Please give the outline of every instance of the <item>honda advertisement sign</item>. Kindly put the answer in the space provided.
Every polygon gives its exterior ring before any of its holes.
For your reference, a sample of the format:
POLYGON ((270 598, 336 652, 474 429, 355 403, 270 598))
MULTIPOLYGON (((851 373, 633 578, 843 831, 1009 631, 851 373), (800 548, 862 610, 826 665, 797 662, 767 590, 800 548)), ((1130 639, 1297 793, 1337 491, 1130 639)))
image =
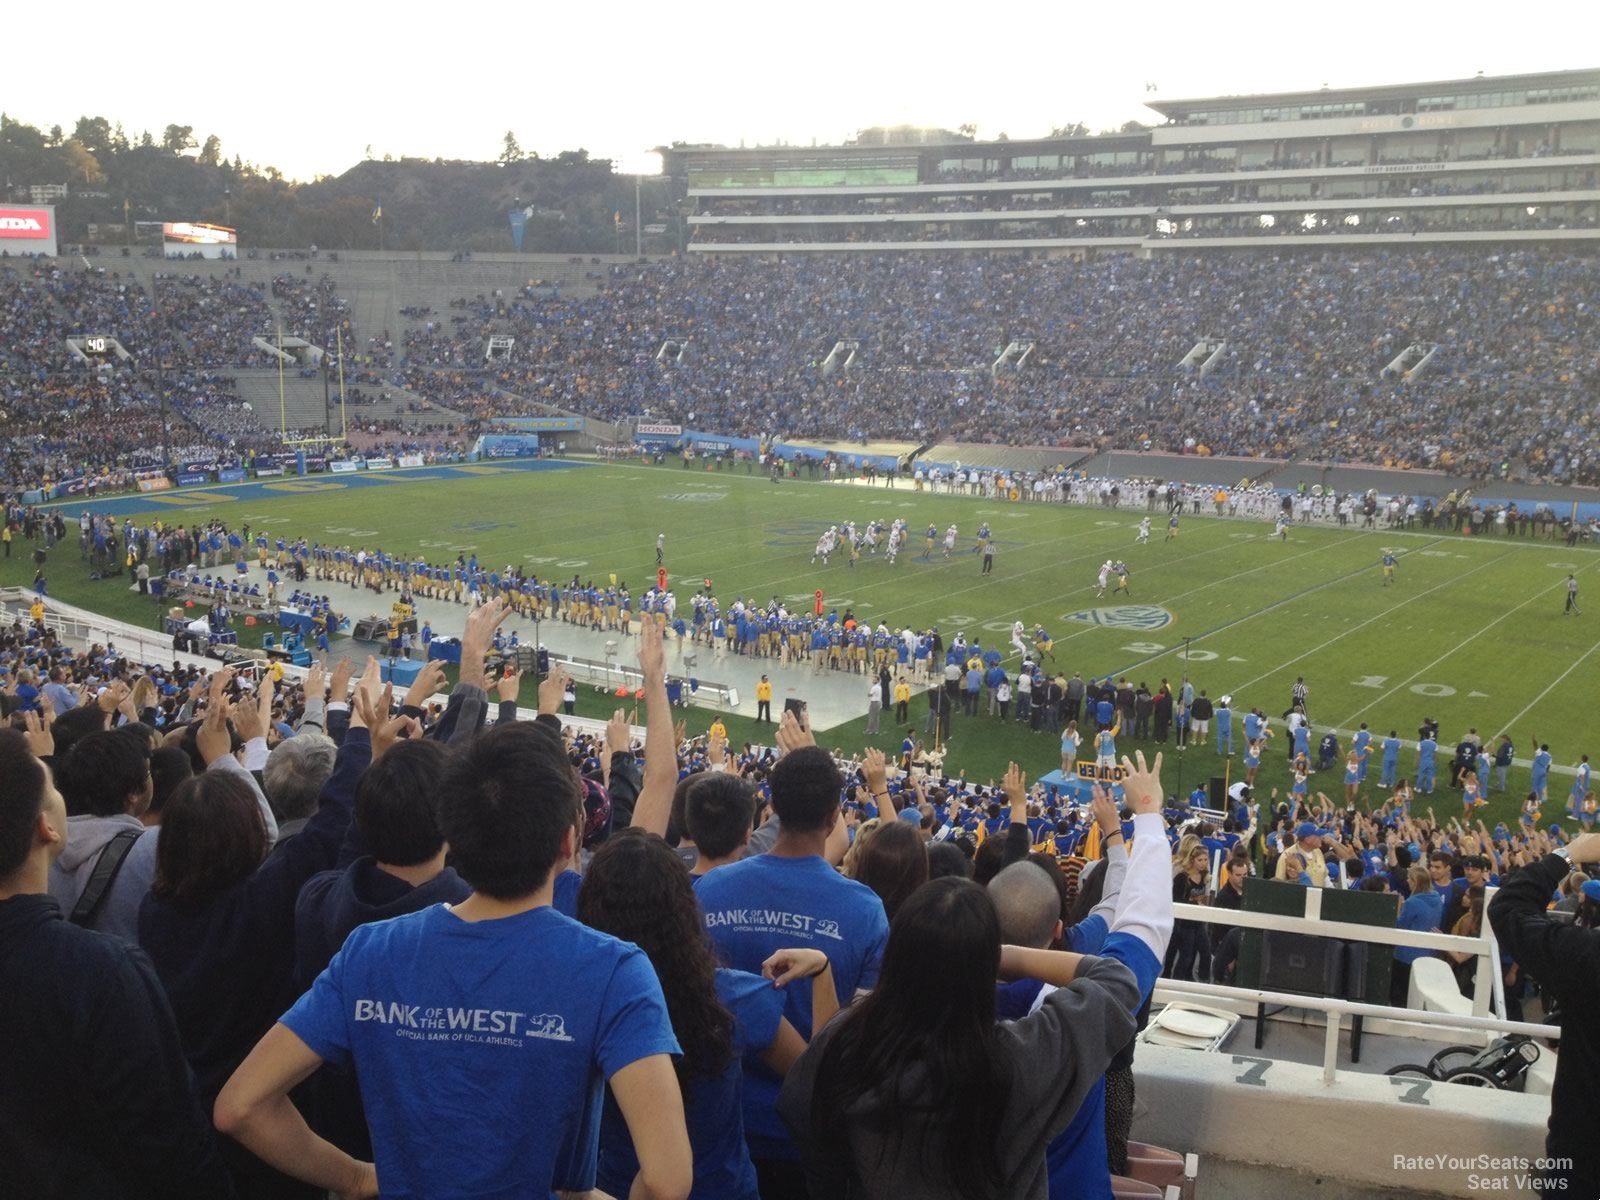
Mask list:
POLYGON ((53 205, 17 205, 13 206, 0 206, 0 248, 11 256, 26 255, 57 256, 58 250, 53 205))

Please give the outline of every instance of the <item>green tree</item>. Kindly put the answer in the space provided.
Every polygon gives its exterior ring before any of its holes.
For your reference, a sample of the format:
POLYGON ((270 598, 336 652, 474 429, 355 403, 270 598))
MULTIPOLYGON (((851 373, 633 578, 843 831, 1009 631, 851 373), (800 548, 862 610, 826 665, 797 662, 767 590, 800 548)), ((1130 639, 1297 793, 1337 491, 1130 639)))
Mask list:
POLYGON ((216 167, 222 162, 221 143, 216 134, 208 136, 201 148, 198 160, 202 165, 216 167))
POLYGON ((193 127, 186 125, 168 124, 162 136, 161 145, 163 149, 175 154, 194 147, 197 145, 193 132, 193 127))
POLYGON ((116 151, 118 139, 123 150, 127 148, 127 138, 121 134, 120 124, 114 131, 109 121, 103 117, 80 116, 77 121, 71 137, 98 159, 116 151))
POLYGON ((523 152, 513 131, 509 130, 504 135, 502 152, 496 160, 507 167, 523 160, 523 152))

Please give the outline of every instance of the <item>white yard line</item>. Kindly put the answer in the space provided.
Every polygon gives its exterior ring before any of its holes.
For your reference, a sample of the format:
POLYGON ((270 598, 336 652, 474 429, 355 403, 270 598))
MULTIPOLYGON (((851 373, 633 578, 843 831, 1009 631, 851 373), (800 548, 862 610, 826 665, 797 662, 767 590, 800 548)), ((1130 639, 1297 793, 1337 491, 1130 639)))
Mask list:
MULTIPOLYGON (((1502 613, 1465 639, 1459 640, 1447 651, 1344 719, 1342 725, 1352 724, 1358 717, 1397 692, 1425 673, 1454 655, 1462 649, 1529 605, 1542 600, 1549 591, 1562 589, 1565 585, 1565 580, 1535 592, 1515 607, 1502 613)), ((1579 568, 1579 570, 1589 570, 1594 564, 1579 568)))

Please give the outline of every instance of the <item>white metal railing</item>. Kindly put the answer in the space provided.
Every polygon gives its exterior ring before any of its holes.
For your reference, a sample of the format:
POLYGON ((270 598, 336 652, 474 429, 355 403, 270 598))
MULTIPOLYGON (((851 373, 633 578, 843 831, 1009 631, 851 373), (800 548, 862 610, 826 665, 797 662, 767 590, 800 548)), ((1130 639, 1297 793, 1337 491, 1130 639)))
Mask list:
MULTIPOLYGON (((1297 917, 1187 904, 1173 904, 1175 919, 1230 926, 1301 933, 1315 936, 1450 953, 1468 953, 1476 957, 1473 1011, 1476 1017, 1488 1017, 1493 981, 1500 973, 1492 967, 1498 962, 1498 947, 1486 919, 1480 936, 1471 937, 1356 924, 1320 919, 1323 888, 1307 887, 1305 916, 1297 917)), ((1486 889, 1485 910, 1493 894, 1493 889, 1486 889)), ((1502 994, 1500 1012, 1504 1012, 1502 994)))
POLYGON ((1157 981, 1155 993, 1248 1003, 1253 1006, 1268 1004, 1320 1011, 1327 1013, 1322 1064, 1323 1081, 1330 1084, 1337 1083, 1338 1042, 1343 1016, 1368 1017, 1421 1027, 1444 1028, 1496 1034, 1520 1034, 1541 1039, 1559 1040, 1560 1026, 1509 1021, 1502 1018, 1451 1014, 1370 1004, 1340 998, 1270 991, 1162 978, 1157 981))
MULTIPOLYGON (((1254 1006, 1268 1004, 1327 1013, 1323 1063, 1324 1081, 1335 1082, 1340 1016, 1372 1017, 1388 1025, 1373 1032, 1406 1032, 1406 1025, 1418 1036, 1435 1036, 1438 1030, 1465 1030, 1480 1033, 1517 1033, 1551 1040, 1560 1038, 1559 1026, 1510 1021, 1490 1013, 1490 995, 1499 1014, 1505 1012, 1503 977, 1498 969, 1499 948, 1487 919, 1479 936, 1473 937, 1372 926, 1319 919, 1323 889, 1309 887, 1306 891, 1306 915, 1298 917, 1180 903, 1172 905, 1175 919, 1234 927, 1298 933, 1341 940, 1475 955, 1476 960, 1473 1012, 1469 1015, 1370 1004, 1343 998, 1280 992, 1164 978, 1157 981, 1156 993, 1187 994, 1254 1006)), ((1485 911, 1497 889, 1486 889, 1485 911)))

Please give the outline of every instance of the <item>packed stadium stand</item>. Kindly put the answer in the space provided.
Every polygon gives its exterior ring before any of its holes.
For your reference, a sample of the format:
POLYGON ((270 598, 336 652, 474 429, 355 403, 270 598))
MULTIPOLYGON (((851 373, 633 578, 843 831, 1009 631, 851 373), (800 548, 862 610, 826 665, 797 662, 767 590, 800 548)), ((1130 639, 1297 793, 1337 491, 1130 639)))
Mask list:
MULTIPOLYGON (((963 633, 846 625, 884 670, 867 699, 874 736, 893 662, 915 657, 932 735, 964 678, 972 719, 1030 719, 1055 782, 977 784, 906 730, 902 775, 881 754, 819 748, 789 713, 769 744, 675 731, 662 640, 673 596, 646 593, 640 643, 599 592, 445 555, 433 564, 267 533, 170 508, 181 524, 94 510, 96 491, 291 470, 282 458, 450 454, 497 428, 560 428, 635 456, 645 427, 927 465, 915 482, 990 495, 1031 483, 1079 503, 1111 502, 1116 478, 1177 515, 1237 479, 1253 519, 1336 503, 1318 484, 1339 463, 1343 487, 1447 491, 1455 479, 1517 478, 1542 499, 1600 481, 1600 71, 1151 104, 1164 124, 1142 132, 1004 143, 889 137, 848 147, 668 151, 696 232, 684 256, 653 261, 292 250, 180 263, 83 247, 61 258, 0 260, 0 475, 7 547, 31 544, 34 585, 0 593, 0 830, 6 862, 0 974, 13 1050, 0 1142, 21 1195, 295 1196, 331 1192, 397 1194, 640 1194, 734 1198, 883 1195, 1258 1197, 1333 1184, 1354 1200, 1522 1191, 1552 1111, 1548 1195, 1596 1195, 1587 1015, 1600 891, 1539 827, 1551 754, 1468 736, 1453 759, 1470 821, 1491 773, 1532 768, 1520 831, 1442 823, 1430 809, 1438 728, 1419 729, 1416 812, 1394 734, 1351 744, 1343 812, 1319 793, 1252 794, 1270 717, 1240 704, 1249 782, 1167 786, 1142 755, 1234 737, 1230 697, 1195 693, 1187 642, 1177 690, 1046 676, 1046 630, 980 657, 963 633), (496 627, 507 599, 600 643, 607 686, 622 638, 649 725, 571 720, 575 699, 541 645, 504 645, 496 627), (106 620, 51 598, 44 563, 71 559, 72 532, 93 580, 125 565, 163 632, 106 620), (346 603, 397 603, 356 636, 390 652, 354 682, 330 642, 343 626, 325 587, 346 603), (932 1106, 877 1102, 923 1088, 940 1049, 972 1053, 932 1106), (233 603, 302 639, 241 652, 233 603), (894 1156, 861 1148, 898 1121, 926 1145, 894 1156), (1381 753, 1384 797, 1356 810, 1369 752, 1381 753), (1120 782, 1125 809, 1079 805, 1092 782, 1120 782), (519 670, 531 667, 542 713, 518 709, 519 670), (1545 913, 1558 888, 1578 928, 1545 913), (1258 881, 1266 906, 1225 899, 1258 881)), ((1554 769, 1576 828, 1596 818, 1588 755, 1554 769)), ((723 646, 789 619, 777 596, 767 616, 740 601, 723 646)), ((1421 529, 1475 528, 1455 495, 1421 511, 1421 529)), ((1310 755, 1304 678, 1284 715, 1291 749, 1310 755)), ((1557 536, 1556 511, 1523 509, 1520 535, 1557 536)), ((800 665, 762 651, 749 674, 800 665)))
MULTIPOLYGON (((248 251, 238 262, 167 261, 107 251, 0 266, 0 368, 13 410, 37 414, 61 373, 117 375, 121 408, 151 396, 227 452, 270 449, 273 431, 345 431, 352 411, 366 424, 470 437, 498 418, 570 414, 618 427, 630 418, 743 437, 1090 448, 1438 469, 1460 477, 1600 483, 1590 412, 1600 373, 1597 347, 1600 72, 1560 73, 1349 91, 1151 104, 1164 123, 1139 134, 1002 143, 899 141, 808 149, 675 148, 665 159, 700 229, 685 256, 656 262, 547 257, 248 251), (723 226, 781 231, 783 254, 707 239, 723 226), (1019 236, 950 240, 954 225, 986 222, 1000 204, 1019 236), (937 226, 905 218, 933 202, 949 220, 937 226), (1083 219, 1040 206, 1060 200, 1094 207, 1083 219), (1489 196, 1514 229, 1472 207, 1489 196), (84 338, 111 340, 93 363, 84 338), (1466 212, 1473 230, 1439 232, 1466 212), (1097 237, 1100 220, 1121 223, 1115 236, 1097 237)), ((11 462, 32 449, 8 432, 11 462)))

